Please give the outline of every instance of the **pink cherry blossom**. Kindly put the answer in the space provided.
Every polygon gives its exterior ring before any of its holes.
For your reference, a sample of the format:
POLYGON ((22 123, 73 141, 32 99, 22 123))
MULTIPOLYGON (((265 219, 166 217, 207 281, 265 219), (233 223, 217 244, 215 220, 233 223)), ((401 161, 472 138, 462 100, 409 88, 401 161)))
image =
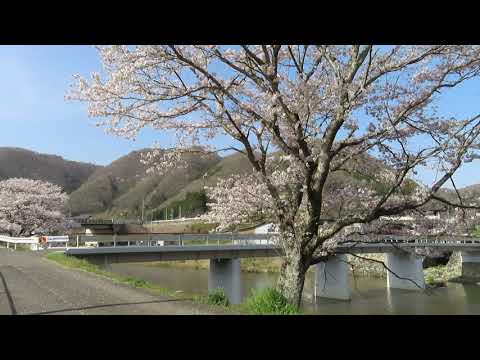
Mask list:
POLYGON ((11 178, 0 182, 0 232, 5 232, 13 236, 29 236, 33 231, 37 234, 51 234, 63 230, 65 222, 65 207, 67 199, 67 195, 63 193, 60 187, 43 181, 19 178, 11 178))
MULTIPOLYGON (((285 251, 285 267, 280 278, 281 291, 295 303, 300 301, 305 273, 309 266, 325 259, 333 239, 356 224, 369 224, 383 217, 415 211, 438 197, 438 190, 449 181, 464 161, 471 161, 479 157, 480 112, 465 118, 453 118, 440 115, 436 104, 459 85, 480 75, 480 46, 444 45, 375 46, 369 45, 260 45, 250 46, 154 45, 148 46, 105 46, 98 49, 104 66, 103 76, 93 72, 90 81, 79 75, 67 98, 86 102, 89 115, 98 119, 98 124, 116 135, 134 139, 142 128, 149 127, 172 135, 175 146, 171 149, 155 152, 148 160, 156 170, 166 171, 176 166, 182 166, 180 154, 202 148, 204 152, 231 150, 244 154, 252 164, 253 175, 240 175, 220 181, 215 189, 209 189, 211 199, 209 219, 224 227, 261 217, 277 224, 280 233, 279 242, 285 251), (436 182, 411 186, 414 172, 423 167, 432 168, 438 175, 436 182), (350 174, 356 181, 336 181, 338 174, 350 174), (218 137, 231 140, 227 146, 216 147, 218 137), (377 159, 383 166, 370 167, 377 159), (333 221, 323 221, 333 215, 333 221)), ((462 206, 461 200, 453 205, 462 206)))

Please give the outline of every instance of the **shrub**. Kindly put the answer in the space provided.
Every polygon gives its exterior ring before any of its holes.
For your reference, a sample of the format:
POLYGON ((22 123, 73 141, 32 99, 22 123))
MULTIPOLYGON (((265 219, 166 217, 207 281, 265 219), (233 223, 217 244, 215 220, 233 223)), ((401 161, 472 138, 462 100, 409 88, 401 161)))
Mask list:
POLYGON ((138 279, 130 277, 127 277, 123 279, 126 284, 136 287, 145 287, 147 286, 147 282, 146 281, 142 279, 138 279))
POLYGON ((480 226, 477 226, 474 230, 472 235, 476 237, 480 237, 480 226))
POLYGON ((229 301, 227 296, 223 288, 218 288, 208 294, 207 301, 208 304, 212 305, 229 306, 229 301))
POLYGON ((272 288, 268 288, 261 291, 254 291, 250 297, 246 299, 245 303, 245 307, 248 312, 254 314, 266 314, 289 315, 299 314, 299 310, 294 305, 289 303, 285 297, 276 289, 272 288))

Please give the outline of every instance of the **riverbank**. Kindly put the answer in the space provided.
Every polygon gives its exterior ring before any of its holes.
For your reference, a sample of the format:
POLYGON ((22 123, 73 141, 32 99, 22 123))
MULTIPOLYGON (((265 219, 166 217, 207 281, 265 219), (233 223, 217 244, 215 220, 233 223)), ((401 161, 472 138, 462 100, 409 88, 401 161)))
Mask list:
MULTIPOLYGON (((399 290, 388 290, 384 279, 363 276, 359 276, 355 279, 350 279, 352 288, 352 300, 347 302, 311 297, 315 291, 314 287, 315 278, 312 273, 307 277, 304 292, 304 302, 300 313, 307 314, 451 314, 480 314, 480 306, 476 300, 480 294, 480 287, 476 285, 466 285, 450 282, 439 288, 434 286, 427 292, 407 292, 399 290)), ((112 272, 115 278, 119 277, 124 279, 125 283, 121 288, 131 288, 133 293, 139 287, 138 294, 146 294, 156 288, 166 291, 162 293, 170 295, 174 298, 184 298, 181 303, 185 305, 185 300, 193 301, 191 307, 207 306, 201 309, 212 309, 207 313, 236 314, 244 314, 285 313, 289 313, 288 309, 282 308, 282 303, 274 292, 265 290, 275 286, 277 277, 275 274, 261 273, 245 273, 242 277, 242 289, 240 297, 244 304, 225 306, 225 298, 219 293, 214 293, 210 300, 207 292, 209 271, 203 270, 147 267, 138 263, 133 264, 126 263, 122 264, 111 264, 105 268, 93 268, 93 271, 112 272), (252 294, 261 291, 254 301, 248 301, 252 294), (197 303, 190 294, 204 294, 196 297, 197 303), (214 306, 210 305, 209 300, 219 305, 214 306), (245 307, 249 302, 250 308, 245 307)), ((115 281, 109 280, 113 287, 115 281)), ((166 301, 170 301, 170 297, 166 297, 166 301)), ((434 274, 437 278, 440 274, 434 274)))
POLYGON ((112 281, 113 283, 125 285, 134 288, 145 290, 153 294, 167 297, 171 300, 181 300, 186 298, 191 300, 193 306, 197 307, 202 312, 213 315, 232 314, 241 314, 243 309, 233 306, 227 307, 209 304, 209 300, 207 296, 198 295, 172 289, 165 288, 139 278, 122 276, 103 269, 96 265, 90 263, 86 260, 68 256, 61 252, 52 252, 45 255, 44 258, 63 267, 87 272, 112 281))
POLYGON ((63 266, 56 262, 45 259, 46 252, 40 251, 18 251, 0 248, 0 272, 2 278, 0 282, 0 291, 4 296, 0 296, 0 315, 151 315, 194 315, 225 314, 230 313, 219 308, 193 303, 189 297, 180 295, 176 298, 161 295, 147 290, 115 282, 108 278, 89 272, 63 266))
MULTIPOLYGON (((282 260, 279 256, 274 258, 247 258, 241 259, 241 271, 247 273, 279 273, 281 268, 282 260)), ((356 276, 368 276, 378 278, 386 278, 386 273, 382 265, 373 261, 364 260, 359 258, 348 255, 348 261, 351 266, 352 274, 356 276)), ((142 263, 143 266, 149 267, 172 268, 184 269, 209 270, 209 260, 187 260, 185 261, 165 261, 142 263)), ((365 254, 361 256, 379 261, 384 261, 384 256, 381 254, 365 254)), ((315 271, 313 266, 307 271, 312 273, 315 271)))
MULTIPOLYGON (((385 254, 361 254, 363 259, 348 254, 347 260, 350 266, 352 276, 357 277, 386 278, 387 274, 387 269, 378 261, 385 262, 386 258, 385 254)), ((453 280, 460 281, 461 271, 461 261, 459 252, 454 252, 451 257, 447 265, 441 265, 424 269, 425 280, 428 285, 434 286, 438 284, 453 280)), ((241 260, 241 266, 242 272, 249 273, 279 273, 282 261, 282 258, 247 258, 241 260)), ((143 266, 150 267, 171 268, 205 270, 209 270, 209 260, 189 260, 187 261, 170 261, 142 263, 143 266)), ((314 267, 311 267, 308 272, 314 273, 314 267)))
MULTIPOLYGON (((253 273, 279 273, 282 260, 279 258, 246 258, 241 260, 241 268, 242 272, 253 273)), ((170 268, 204 270, 209 270, 209 260, 186 260, 184 261, 163 261, 142 263, 143 266, 152 267, 170 268)))
MULTIPOLYGON (((433 286, 437 286, 448 281, 461 281, 461 257, 459 252, 454 252, 446 265, 440 265, 424 269, 425 281, 427 285, 433 286)), ((387 271, 381 263, 365 260, 351 256, 350 255, 349 262, 353 265, 354 269, 353 272, 355 276, 365 276, 377 278, 386 278, 387 271)), ((379 261, 386 262, 386 258, 385 254, 364 254, 363 257, 379 261)))
MULTIPOLYGON (((103 269, 96 265, 92 264, 85 260, 72 257, 60 252, 53 252, 45 255, 46 259, 68 268, 89 272, 110 280, 116 283, 129 286, 135 288, 146 290, 152 293, 168 297, 174 300, 189 298, 194 305, 198 306, 212 314, 248 315, 253 314, 301 314, 301 310, 296 310, 289 305, 285 305, 279 297, 279 294, 272 289, 252 293, 242 304, 229 304, 226 300, 226 296, 220 292, 216 292, 208 295, 202 295, 166 288, 140 278, 128 276, 122 276, 103 269)), ((190 268, 193 264, 189 264, 190 268)))

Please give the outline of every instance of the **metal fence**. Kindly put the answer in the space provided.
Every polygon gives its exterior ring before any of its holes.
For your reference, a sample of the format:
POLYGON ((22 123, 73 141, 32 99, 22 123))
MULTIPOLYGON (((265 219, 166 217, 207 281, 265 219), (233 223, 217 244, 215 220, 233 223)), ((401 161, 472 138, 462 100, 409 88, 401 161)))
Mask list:
POLYGON ((269 244, 273 244, 273 234, 243 234, 231 233, 187 234, 150 234, 113 235, 80 235, 77 239, 77 243, 88 244, 92 246, 107 244, 115 246, 160 246, 177 245, 181 246, 190 245, 226 245, 230 244, 234 245, 269 244))
POLYGON ((6 248, 10 248, 11 245, 16 251, 18 245, 29 245, 31 250, 37 250, 53 248, 59 248, 68 247, 69 237, 67 236, 46 236, 44 242, 42 242, 39 236, 25 237, 12 237, 8 236, 0 235, 0 243, 4 244, 6 248), (64 244, 64 246, 61 245, 64 244))

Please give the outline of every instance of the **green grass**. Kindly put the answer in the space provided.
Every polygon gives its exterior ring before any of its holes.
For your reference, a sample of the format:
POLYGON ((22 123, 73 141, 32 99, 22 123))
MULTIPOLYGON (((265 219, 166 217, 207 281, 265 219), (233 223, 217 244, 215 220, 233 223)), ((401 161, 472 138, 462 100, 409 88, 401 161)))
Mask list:
POLYGON ((461 276, 461 266, 460 255, 457 253, 453 253, 447 265, 441 265, 424 269, 425 282, 430 285, 433 285, 442 282, 446 282, 452 279, 457 278, 461 276))
MULTIPOLYGON (((267 289, 257 292, 254 291, 250 297, 246 299, 244 303, 238 305, 234 304, 230 304, 223 289, 219 288, 207 295, 191 294, 183 292, 181 298, 190 297, 192 302, 211 306, 213 310, 218 309, 237 314, 271 314, 275 315, 300 314, 302 313, 294 306, 288 303, 284 297, 275 289, 267 289)), ((165 288, 139 278, 121 276, 100 268, 100 267, 85 260, 66 255, 61 251, 45 254, 45 258, 67 268, 81 270, 111 279, 113 282, 130 286, 136 288, 146 289, 158 294, 175 298, 179 298, 179 293, 175 290, 165 288)))
POLYGON ((222 288, 218 288, 208 294, 206 301, 209 305, 215 305, 225 307, 229 307, 230 303, 224 289, 222 288))
MULTIPOLYGON (((20 251, 31 251, 31 249, 29 245, 25 245, 17 244, 16 249, 13 243, 8 246, 9 249, 11 250, 20 251)), ((4 246, 2 246, 0 247, 7 248, 7 247, 5 244, 4 246)))
MULTIPOLYGON (((28 245, 17 245, 16 249, 14 250, 19 251, 31 251, 31 247, 28 245)), ((14 246, 10 247, 13 248, 13 247, 14 246)))
MULTIPOLYGON (((85 260, 66 255, 62 252, 53 252, 45 255, 45 258, 67 268, 80 270, 95 274, 109 279, 116 283, 127 285, 136 288, 146 289, 160 295, 167 296, 175 299, 180 298, 179 291, 162 287, 142 279, 118 275, 103 269, 96 265, 85 260)), ((244 313, 243 307, 236 305, 230 305, 224 294, 223 295, 218 290, 210 295, 193 294, 184 292, 181 293, 181 299, 190 298, 192 302, 205 305, 210 305, 213 310, 221 309, 222 310, 228 310, 234 313, 244 313)))
POLYGON ((251 296, 246 299, 243 306, 247 313, 259 315, 297 315, 301 313, 300 310, 286 300, 277 289, 272 288, 268 288, 260 291, 253 291, 251 296))
MULTIPOLYGON (((100 267, 85 260, 66 255, 62 252, 52 252, 45 255, 46 259, 53 261, 67 268, 77 269, 96 274, 110 279, 117 283, 125 284, 137 288, 147 289, 159 294, 174 297, 178 296, 174 290, 168 289, 138 278, 121 276, 100 268, 100 267)), ((184 297, 185 293, 181 296, 184 297)))
POLYGON ((241 259, 241 265, 242 271, 252 273, 279 273, 280 271, 282 259, 280 258, 247 258, 241 259))
POLYGON ((480 226, 477 226, 475 230, 473 230, 472 235, 472 236, 476 237, 480 237, 480 226))
MULTIPOLYGON (((242 272, 253 273, 279 273, 282 259, 280 257, 276 258, 247 258, 241 259, 241 268, 242 272)), ((142 263, 145 266, 151 267, 172 268, 202 269, 207 270, 209 267, 209 260, 186 260, 184 261, 163 261, 142 263)), ((314 271, 313 267, 308 271, 314 271)))
POLYGON ((194 223, 187 225, 185 229, 187 233, 205 233, 205 234, 214 229, 219 225, 215 223, 211 224, 209 223, 205 223, 197 222, 199 223, 194 223))

